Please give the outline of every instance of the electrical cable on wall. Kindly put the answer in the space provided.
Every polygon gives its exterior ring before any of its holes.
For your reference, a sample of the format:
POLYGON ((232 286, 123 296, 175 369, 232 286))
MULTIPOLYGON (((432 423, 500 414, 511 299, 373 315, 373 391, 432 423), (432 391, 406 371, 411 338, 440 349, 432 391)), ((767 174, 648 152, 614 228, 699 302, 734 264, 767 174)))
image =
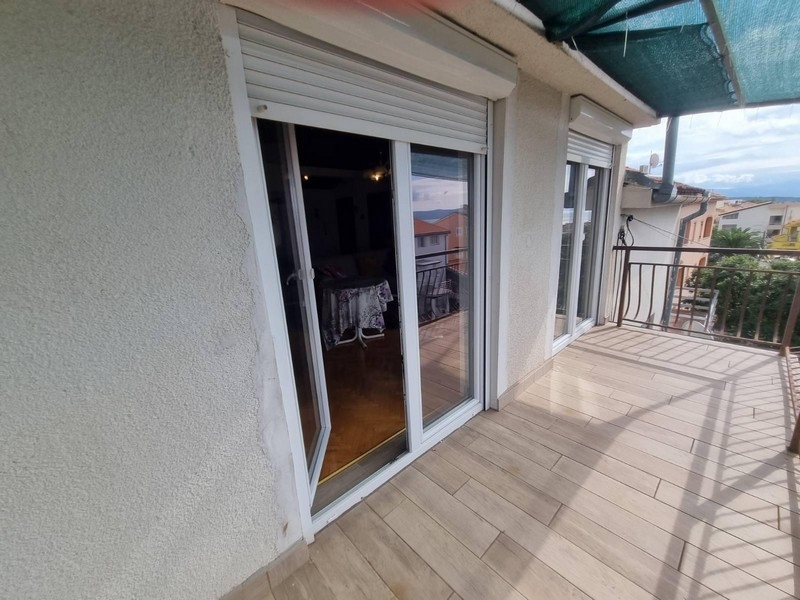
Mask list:
POLYGON ((634 219, 633 215, 623 215, 622 216, 626 217, 625 224, 620 226, 617 238, 618 244, 622 246, 628 246, 627 237, 625 231, 626 228, 631 237, 631 246, 635 245, 635 238, 630 228, 630 222, 634 219))
POLYGON ((635 221, 653 229, 665 235, 676 240, 683 239, 686 244, 686 242, 693 243, 708 248, 712 248, 712 246, 689 238, 685 236, 681 236, 646 222, 631 215, 628 215, 628 219, 626 224, 630 232, 629 225, 628 225, 631 220, 635 221))

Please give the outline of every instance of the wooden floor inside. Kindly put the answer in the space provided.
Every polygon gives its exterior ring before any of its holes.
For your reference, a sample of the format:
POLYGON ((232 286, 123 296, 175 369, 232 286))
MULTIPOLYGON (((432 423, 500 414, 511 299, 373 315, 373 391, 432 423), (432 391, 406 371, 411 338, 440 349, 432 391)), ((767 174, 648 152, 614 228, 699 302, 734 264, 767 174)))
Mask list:
MULTIPOLYGON (((322 481, 363 457, 405 429, 406 419, 403 386, 403 369, 400 330, 387 329, 382 338, 367 340, 367 347, 363 348, 356 342, 335 347, 323 353, 332 427, 320 477, 322 481)), ((467 377, 469 312, 462 311, 419 326, 421 383, 423 418, 426 425, 460 404, 468 393, 469 383, 467 377)), ((345 481, 342 489, 346 489, 349 483, 345 481)))
POLYGON ((265 578, 251 581, 250 599, 329 598, 519 599, 720 598, 751 600, 796 597, 800 587, 800 509, 797 486, 800 463, 784 449, 794 421, 785 387, 785 366, 774 353, 636 329, 596 328, 558 355, 552 370, 501 411, 480 414, 322 532, 310 548, 310 561, 270 591, 265 578))

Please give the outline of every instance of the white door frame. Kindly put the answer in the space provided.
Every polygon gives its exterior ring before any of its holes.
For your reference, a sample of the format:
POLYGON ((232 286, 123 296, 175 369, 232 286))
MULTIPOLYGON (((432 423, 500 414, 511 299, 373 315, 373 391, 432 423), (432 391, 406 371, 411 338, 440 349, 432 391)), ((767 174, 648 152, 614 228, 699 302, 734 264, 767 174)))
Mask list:
MULTIPOLYGON (((287 173, 290 191, 289 208, 292 214, 291 225, 295 230, 289 234, 296 236, 295 243, 300 256, 300 267, 297 277, 303 288, 304 304, 303 308, 308 338, 304 341, 306 346, 316 394, 313 401, 317 404, 319 419, 319 435, 312 450, 313 456, 309 466, 309 494, 312 504, 318 484, 331 431, 331 421, 323 354, 314 282, 314 271, 310 254, 310 248, 295 129, 293 124, 278 124, 284 131, 284 146, 281 150, 286 153, 287 173)), ((293 359, 290 355, 289 359, 290 365, 293 359)))
POLYGON ((422 409, 421 402, 408 401, 409 398, 422 398, 419 344, 418 315, 415 246, 415 241, 413 229, 413 208, 410 200, 412 196, 411 145, 405 142, 392 141, 392 189, 398 276, 398 289, 404 376, 405 401, 408 453, 414 453, 422 445, 422 409), (403 323, 413 324, 405 329, 403 323))
MULTIPOLYGON (((235 10, 219 5, 218 12, 220 32, 225 53, 238 147, 243 170, 246 210, 250 219, 259 281, 272 340, 288 430, 289 449, 287 453, 293 469, 302 533, 308 543, 313 541, 315 533, 383 484, 423 453, 486 408, 488 397, 484 388, 483 358, 485 354, 484 315, 476 311, 483 310, 485 289, 484 268, 485 261, 483 216, 490 202, 486 188, 486 156, 475 154, 474 193, 476 222, 472 237, 475 275, 473 304, 472 308, 478 318, 473 327, 473 388, 476 396, 452 411, 423 434, 422 426, 418 331, 416 327, 407 327, 404 333, 403 351, 406 372, 415 367, 417 371, 405 380, 416 396, 416 402, 406 402, 407 419, 415 424, 408 428, 409 451, 373 475, 311 518, 311 497, 296 390, 290 357, 288 332, 286 327, 281 289, 273 284, 280 280, 257 131, 256 120, 252 116, 244 75, 244 69, 235 10)), ((413 243, 413 217, 410 200, 411 188, 410 143, 393 141, 393 150, 398 159, 395 169, 395 217, 398 227, 396 234, 399 246, 398 262, 402 320, 417 325, 416 302, 402 302, 403 296, 416 295, 415 268, 409 268, 408 262, 415 266, 413 243), (400 193, 410 201, 402 203, 400 193), (406 177, 400 181, 404 169, 406 177)), ((432 145, 442 147, 432 139, 432 145)))

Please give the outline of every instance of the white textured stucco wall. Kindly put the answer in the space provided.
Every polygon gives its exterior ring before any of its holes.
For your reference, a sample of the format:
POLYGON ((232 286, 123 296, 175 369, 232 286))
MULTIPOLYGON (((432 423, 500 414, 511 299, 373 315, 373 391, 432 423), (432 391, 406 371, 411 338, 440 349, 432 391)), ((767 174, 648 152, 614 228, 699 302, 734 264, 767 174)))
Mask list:
POLYGON ((266 318, 250 273, 255 272, 222 49, 211 0, 179 0, 35 2, 14 0, 0 4, 0 272, 0 561, 0 597, 17 599, 128 598, 199 599, 219 597, 301 536, 287 452, 286 431, 266 318))
POLYGON ((551 354, 558 261, 557 245, 560 241, 561 206, 566 158, 567 117, 565 99, 561 94, 520 71, 518 85, 512 98, 508 99, 505 131, 510 143, 506 149, 502 203, 502 253, 499 334, 498 390, 499 394, 543 364, 551 354))
MULTIPOLYGON (((627 235, 627 242, 630 246, 633 240, 636 246, 674 246, 679 223, 678 218, 680 209, 680 205, 665 205, 645 209, 633 208, 623 208, 621 213, 633 215, 637 220, 628 224, 630 231, 627 235)), ((653 322, 659 322, 663 316, 663 310, 667 272, 665 268, 657 268, 654 272, 652 267, 642 266, 640 279, 639 266, 631 267, 630 276, 631 301, 628 305, 626 318, 647 321, 652 314, 653 322), (650 293, 652 281, 654 295, 650 293)), ((666 264, 672 263, 675 254, 671 252, 631 252, 631 262, 640 262, 666 264)), ((629 190, 625 189, 623 193, 623 199, 629 190)))

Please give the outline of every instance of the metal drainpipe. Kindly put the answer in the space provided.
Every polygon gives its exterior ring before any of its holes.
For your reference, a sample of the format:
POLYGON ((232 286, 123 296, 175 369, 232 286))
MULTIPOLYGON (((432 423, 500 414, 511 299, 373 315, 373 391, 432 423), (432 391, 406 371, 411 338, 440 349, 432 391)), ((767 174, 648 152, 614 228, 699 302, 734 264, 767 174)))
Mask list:
POLYGON ((708 208, 708 197, 701 202, 700 208, 695 212, 681 219, 678 234, 678 239, 676 244, 677 250, 676 250, 673 264, 674 266, 670 281, 669 290, 665 300, 665 304, 662 316, 662 326, 667 328, 671 312, 672 303, 675 293, 680 262, 682 253, 680 250, 684 245, 684 240, 688 223, 692 220, 705 214, 708 208))
POLYGON ((677 188, 674 184, 674 174, 678 135, 679 123, 679 117, 668 117, 667 124, 662 177, 662 181, 659 189, 653 192, 653 202, 657 204, 669 202, 673 201, 677 196, 677 188))

